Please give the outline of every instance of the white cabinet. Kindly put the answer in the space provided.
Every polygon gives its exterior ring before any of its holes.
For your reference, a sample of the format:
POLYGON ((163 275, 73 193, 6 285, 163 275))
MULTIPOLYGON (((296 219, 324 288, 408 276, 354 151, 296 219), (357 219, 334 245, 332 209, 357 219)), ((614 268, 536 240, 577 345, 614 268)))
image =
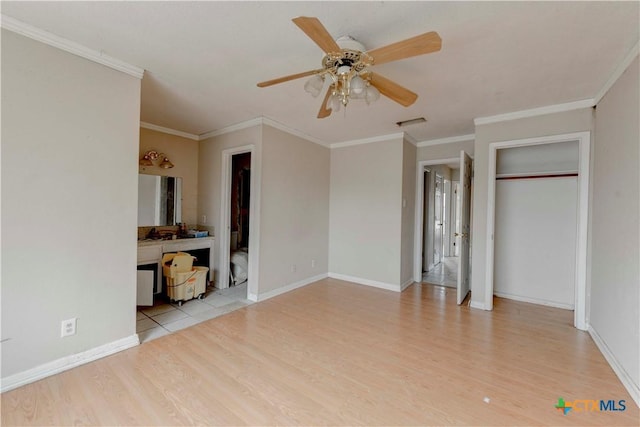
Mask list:
POLYGON ((154 284, 154 272, 146 270, 137 270, 137 295, 136 302, 137 306, 153 306, 154 284))

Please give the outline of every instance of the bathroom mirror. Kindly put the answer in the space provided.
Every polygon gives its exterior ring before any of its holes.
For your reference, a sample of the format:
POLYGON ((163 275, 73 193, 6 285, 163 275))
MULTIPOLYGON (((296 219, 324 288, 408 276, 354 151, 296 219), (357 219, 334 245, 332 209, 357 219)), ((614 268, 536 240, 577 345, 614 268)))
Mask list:
POLYGON ((181 216, 182 208, 182 179, 178 177, 159 176, 153 175, 139 174, 138 191, 138 226, 166 226, 175 225, 182 222, 181 216))

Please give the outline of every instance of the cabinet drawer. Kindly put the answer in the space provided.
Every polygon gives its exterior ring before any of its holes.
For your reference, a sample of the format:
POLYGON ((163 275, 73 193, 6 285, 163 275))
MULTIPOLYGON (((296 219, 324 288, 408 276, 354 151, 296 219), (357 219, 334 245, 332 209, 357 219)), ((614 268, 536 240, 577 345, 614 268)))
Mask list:
POLYGON ((162 255, 162 246, 158 245, 159 246, 154 246, 138 247, 137 254, 137 263, 138 265, 150 263, 157 263, 161 261, 162 255))

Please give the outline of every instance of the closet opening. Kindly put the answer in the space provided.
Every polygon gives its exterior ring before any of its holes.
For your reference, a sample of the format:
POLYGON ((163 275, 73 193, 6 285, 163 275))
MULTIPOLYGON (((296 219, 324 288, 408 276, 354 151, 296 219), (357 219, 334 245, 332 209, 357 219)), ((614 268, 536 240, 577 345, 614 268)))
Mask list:
POLYGON ((587 330, 586 315, 587 298, 586 289, 587 229, 590 131, 570 134, 491 143, 489 149, 485 294, 481 309, 492 310, 494 295, 517 300, 574 310, 574 327, 587 330))

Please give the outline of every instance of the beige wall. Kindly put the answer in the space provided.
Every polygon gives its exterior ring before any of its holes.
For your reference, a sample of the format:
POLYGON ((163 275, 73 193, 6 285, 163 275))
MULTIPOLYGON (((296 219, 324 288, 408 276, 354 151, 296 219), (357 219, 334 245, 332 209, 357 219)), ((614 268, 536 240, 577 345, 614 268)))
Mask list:
POLYGON ((144 128, 140 128, 140 143, 138 159, 148 150, 155 150, 166 155, 175 166, 170 169, 163 169, 156 165, 148 167, 139 167, 139 172, 145 174, 178 177, 182 177, 182 221, 190 226, 198 224, 197 208, 198 196, 198 155, 199 145, 197 141, 144 128))
POLYGON ((327 148, 265 125, 263 131, 261 218, 260 231, 259 295, 327 273, 328 269, 329 198, 329 168, 330 154, 327 148), (296 271, 291 271, 294 265, 296 271))
POLYGON ((137 190, 137 163, 139 132, 140 80, 117 71, 2 29, 2 165, 2 367, 3 387, 7 386, 6 381, 63 358, 122 340, 135 341, 137 190), (76 317, 77 335, 61 338, 61 321, 76 317))
POLYGON ((402 137, 391 140, 331 149, 330 233, 329 242, 329 268, 330 274, 371 281, 399 289, 401 272, 402 173, 403 151, 402 137))
POLYGON ((455 143, 441 144, 423 147, 418 147, 417 152, 417 161, 446 159, 451 158, 459 158, 461 149, 463 150, 472 157, 474 156, 474 140, 458 142, 455 143))
POLYGON ((476 126, 474 151, 473 210, 471 243, 472 249, 472 275, 471 279, 472 301, 480 306, 484 304, 485 292, 487 213, 488 181, 489 143, 495 142, 571 133, 582 131, 590 131, 592 126, 593 109, 589 108, 559 113, 476 126))
POLYGON ((634 386, 636 403, 640 403, 640 316, 639 312, 640 300, 640 228, 639 224, 640 212, 640 111, 639 64, 637 56, 631 65, 597 105, 595 120, 595 142, 593 148, 594 161, 591 211, 590 314, 590 325, 601 338, 634 386))
POLYGON ((416 147, 412 144, 405 140, 403 143, 402 176, 402 213, 401 217, 402 221, 401 226, 401 267, 400 284, 405 285, 413 281, 413 258, 414 254, 415 210, 416 172, 416 147))
MULTIPOLYGON (((329 149, 268 126, 258 125, 253 127, 214 137, 200 142, 199 161, 199 217, 205 214, 211 232, 221 228, 221 178, 223 150, 244 146, 253 145, 256 167, 251 174, 259 172, 260 190, 259 204, 256 208, 260 225, 257 287, 255 291, 258 299, 286 287, 326 273, 328 268, 329 177, 329 149), (291 271, 294 264, 296 271, 291 271)), ((223 250, 229 251, 218 238, 216 244, 216 278, 219 271, 219 257, 223 250)), ((252 198, 256 193, 252 187, 252 198)))
MULTIPOLYGON (((210 235, 217 235, 216 231, 221 227, 221 198, 222 152, 227 149, 250 145, 255 145, 255 150, 253 155, 257 158, 253 160, 260 162, 262 149, 262 127, 260 125, 213 137, 199 142, 198 171, 198 218, 202 228, 209 230, 210 235), (206 216, 206 222, 201 222, 202 216, 206 216)), ((218 282, 219 266, 219 257, 222 250, 220 239, 215 238, 215 281, 218 282)))

